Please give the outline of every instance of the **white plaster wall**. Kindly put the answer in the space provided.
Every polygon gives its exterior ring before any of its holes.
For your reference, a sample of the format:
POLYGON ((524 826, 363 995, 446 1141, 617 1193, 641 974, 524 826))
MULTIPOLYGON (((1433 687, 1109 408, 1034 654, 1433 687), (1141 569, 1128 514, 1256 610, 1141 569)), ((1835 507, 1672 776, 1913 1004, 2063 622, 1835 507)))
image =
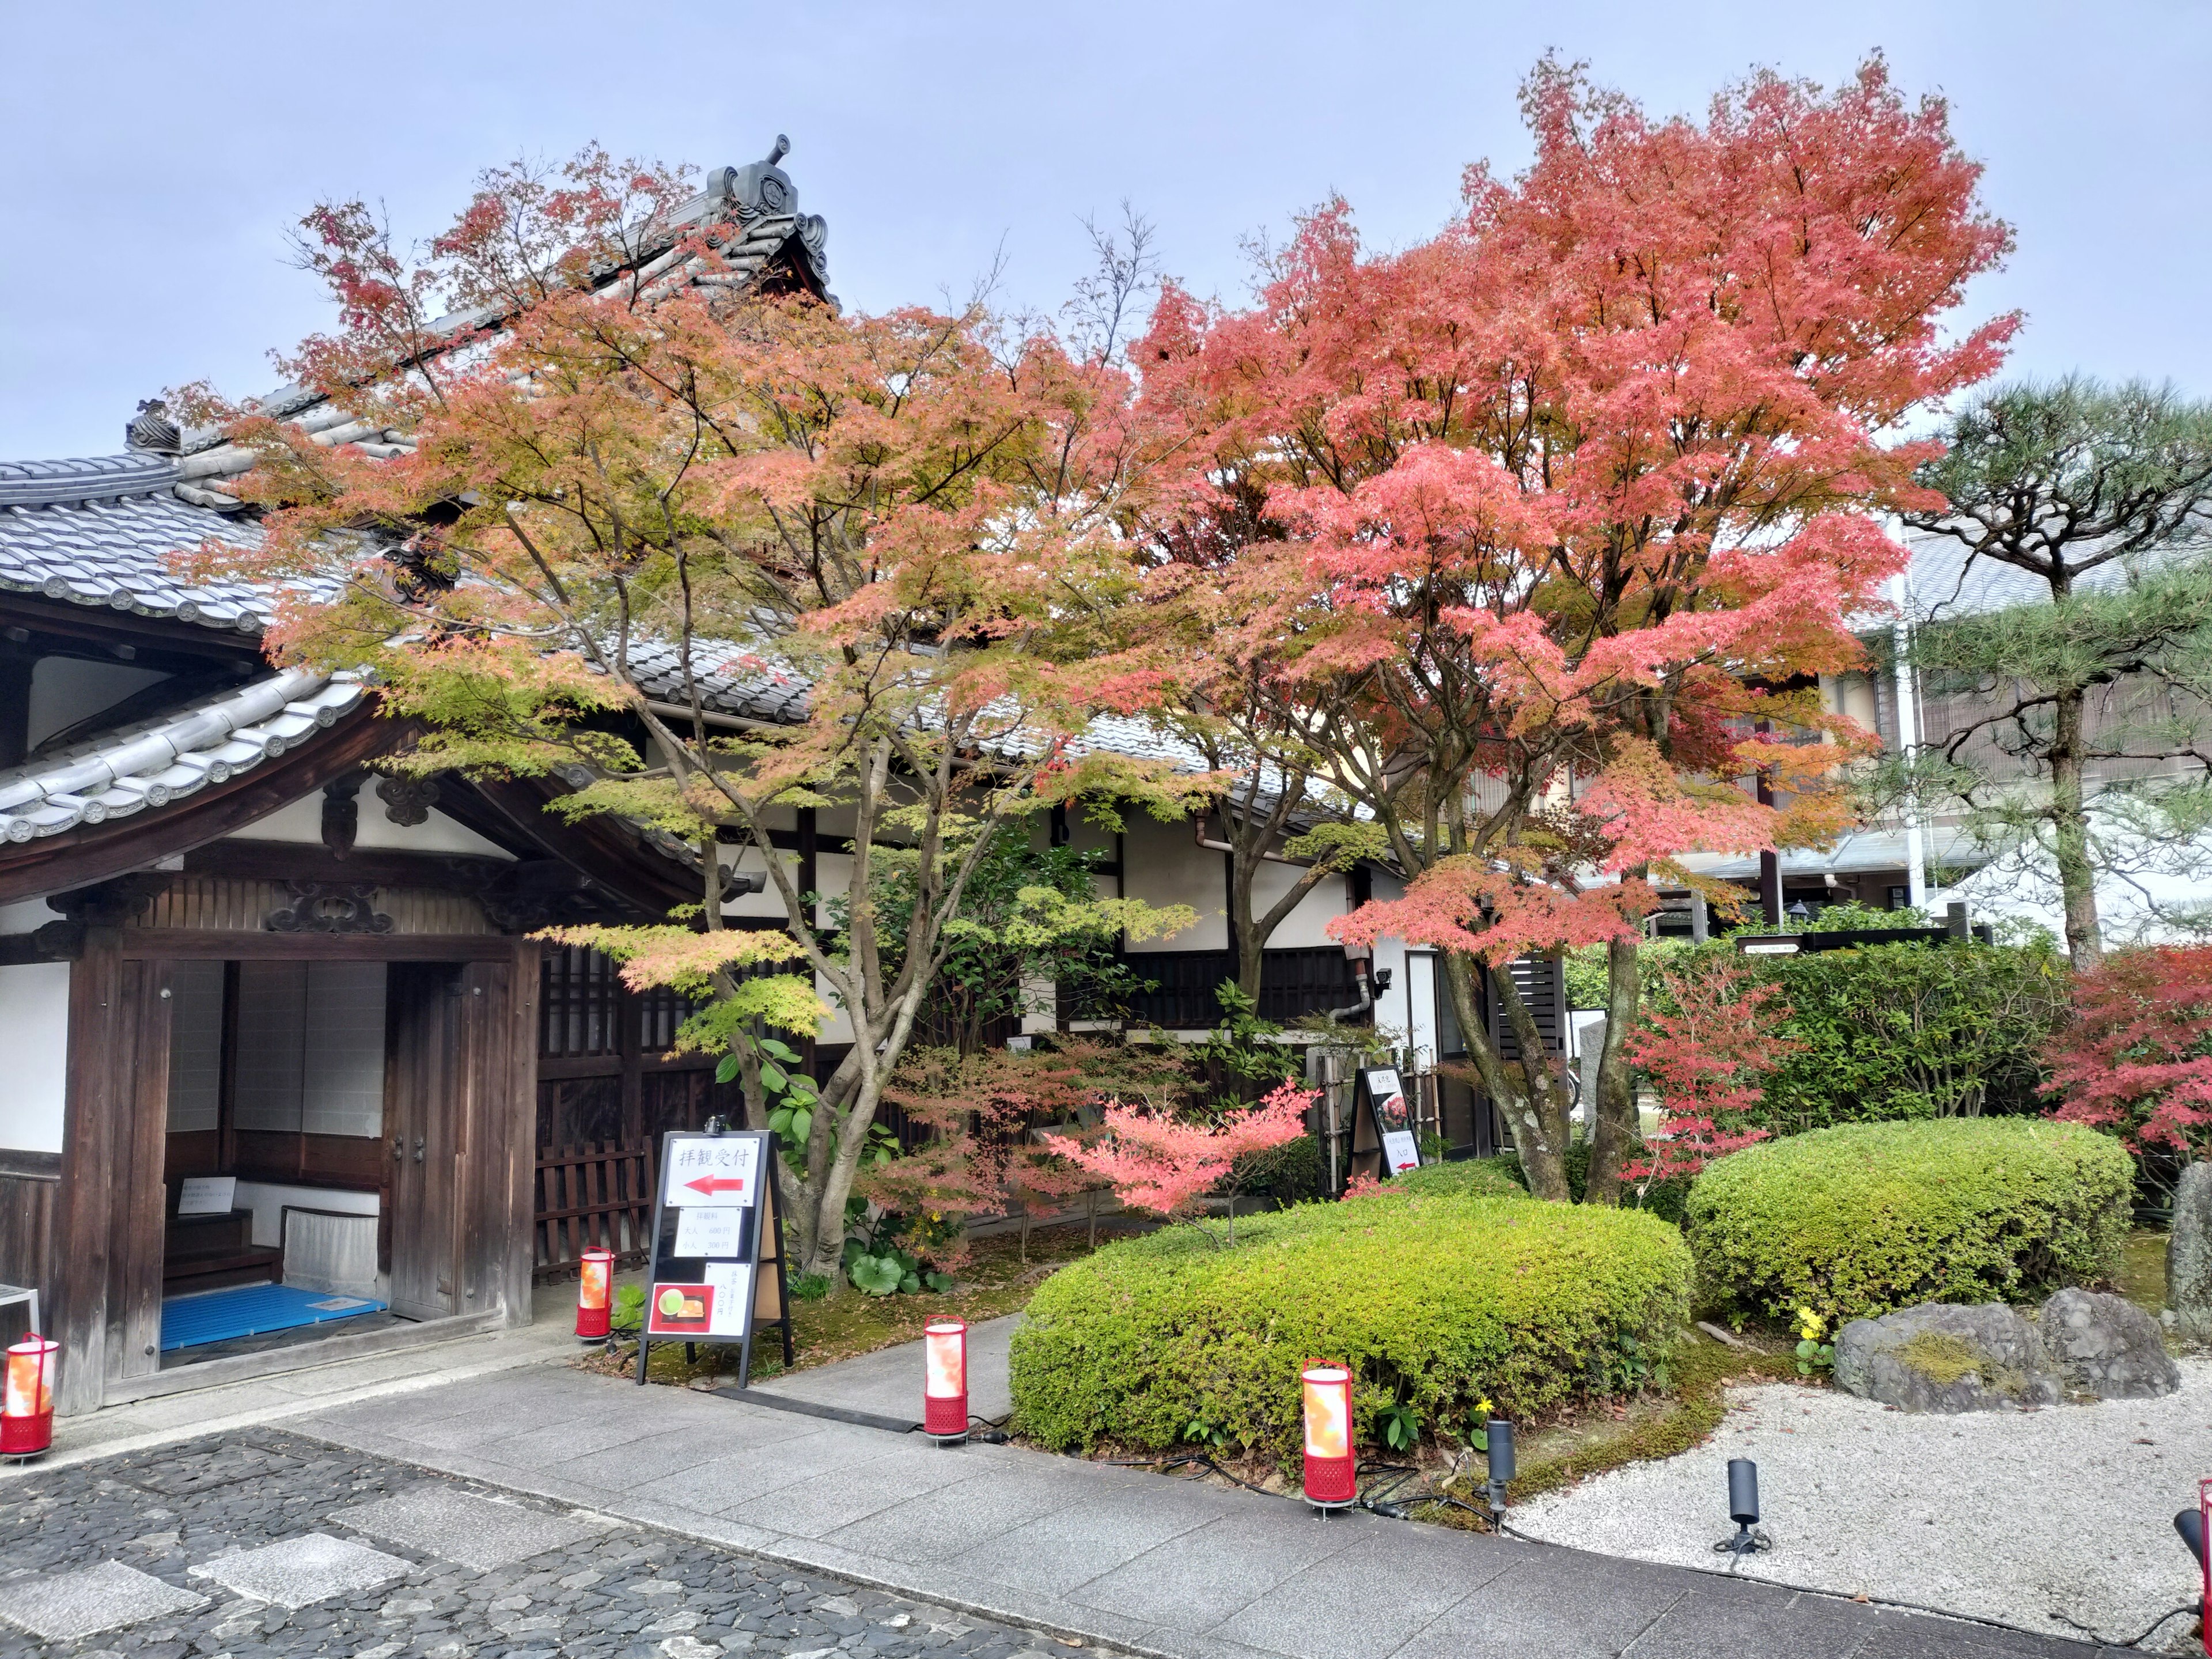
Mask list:
POLYGON ((235 1206, 252 1210, 252 1240, 258 1248, 277 1248, 282 1243, 282 1210, 286 1205, 363 1215, 376 1215, 380 1210, 379 1194, 240 1180, 236 1186, 235 1206))
MULTIPOLYGON (((745 893, 723 903, 723 913, 726 917, 771 918, 781 922, 788 915, 783 901, 771 882, 759 894, 745 893)), ((766 874, 767 867, 764 855, 757 846, 734 847, 718 847, 718 854, 723 868, 742 873, 766 874)), ((782 854, 783 864, 795 888, 799 881, 799 860, 796 854, 782 854)))
MULTIPOLYGON (((1336 944, 1326 932, 1327 922, 1349 911, 1348 882, 1341 875, 1322 877, 1267 940, 1267 949, 1310 948, 1336 944)), ((1294 885, 1302 872, 1296 866, 1263 862, 1254 879, 1254 907, 1255 915, 1262 915, 1294 885)))
POLYGON ((0 936, 27 934, 53 921, 59 919, 59 915, 43 897, 0 906, 0 936))
POLYGON ((0 967, 0 1147, 17 1151, 58 1153, 62 1150, 64 1120, 70 963, 49 963, 0 967))
POLYGON ((27 741, 34 746, 57 732, 106 708, 142 689, 172 677, 166 672, 124 664, 51 656, 38 662, 33 671, 28 701, 27 741))
POLYGON ((1188 904, 1199 914, 1197 924, 1169 939, 1156 938, 1128 944, 1130 954, 1166 951, 1221 950, 1228 948, 1229 937, 1225 915, 1227 854, 1197 846, 1191 823, 1162 823, 1148 817, 1132 817, 1125 835, 1123 891, 1128 896, 1155 906, 1188 904))
MULTIPOLYGON (((512 855, 504 848, 433 809, 423 824, 407 827, 392 823, 372 782, 365 785, 357 798, 359 821, 356 845, 363 849, 440 853, 511 860, 512 855)), ((317 790, 234 833, 234 838, 320 845, 323 795, 317 790)))

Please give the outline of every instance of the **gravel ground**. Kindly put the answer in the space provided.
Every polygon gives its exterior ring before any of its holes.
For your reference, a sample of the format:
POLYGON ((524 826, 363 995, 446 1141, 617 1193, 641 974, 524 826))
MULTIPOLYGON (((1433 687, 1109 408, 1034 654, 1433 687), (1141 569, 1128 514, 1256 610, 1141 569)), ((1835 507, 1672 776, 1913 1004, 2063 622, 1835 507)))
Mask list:
POLYGON ((0 1514, 0 1659, 1044 1659, 1068 1650, 1044 1636, 549 1503, 526 1505, 536 1524, 563 1538, 521 1559, 484 1571, 376 1535, 351 1536, 346 1518, 380 1499, 458 1494, 507 1498, 487 1488, 267 1429, 254 1429, 58 1469, 10 1486, 0 1514), (233 1591, 210 1573, 231 1555, 315 1534, 382 1553, 381 1580, 368 1589, 338 1589, 296 1607, 233 1591), (73 1640, 46 1642, 18 1623, 41 1589, 88 1568, 120 1580, 197 1606, 128 1620, 73 1640))
MULTIPOLYGON (((1712 1543, 1728 1535, 1725 1464, 1733 1456, 1755 1460, 1770 1552, 1750 1559, 1741 1573, 1806 1588, 1924 1606, 2041 1632, 2128 1641, 2165 1611, 2197 1596, 2197 1573, 2171 1526, 2175 1510, 2195 1506, 2198 1476, 2212 1474, 2212 1359, 2182 1359, 2182 1388, 2167 1398, 1948 1417, 1910 1415, 1830 1389, 1779 1384, 1729 1390, 1728 1417, 1707 1443, 1673 1459, 1626 1468, 1532 1502, 1518 1513, 1518 1528, 1533 1537, 1658 1562, 1713 1569, 1712 1543)), ((2159 1632, 2167 1650, 2185 1650, 2191 1620, 2180 1617, 2159 1632)))

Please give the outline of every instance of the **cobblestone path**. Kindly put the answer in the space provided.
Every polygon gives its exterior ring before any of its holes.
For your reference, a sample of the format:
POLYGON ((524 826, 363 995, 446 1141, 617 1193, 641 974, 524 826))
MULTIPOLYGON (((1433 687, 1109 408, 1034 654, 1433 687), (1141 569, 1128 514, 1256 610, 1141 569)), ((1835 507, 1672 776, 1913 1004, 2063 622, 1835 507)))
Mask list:
POLYGON ((10 1484, 0 1501, 0 1659, 34 1654, 164 1659, 264 1659, 327 1654, 353 1659, 550 1659, 555 1655, 634 1659, 714 1659, 721 1654, 801 1659, 927 1655, 960 1659, 1069 1654, 1070 1644, 628 1523, 263 1428, 193 1441, 58 1470, 10 1484))

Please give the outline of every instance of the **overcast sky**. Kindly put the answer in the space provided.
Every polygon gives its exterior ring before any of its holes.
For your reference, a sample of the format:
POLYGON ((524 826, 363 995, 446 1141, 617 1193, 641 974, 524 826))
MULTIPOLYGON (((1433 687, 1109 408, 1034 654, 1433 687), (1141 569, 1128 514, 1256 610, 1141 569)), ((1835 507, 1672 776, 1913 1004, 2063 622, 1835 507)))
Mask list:
POLYGON ((1879 47, 1907 94, 1943 93, 1965 149, 1987 164, 1985 200, 2017 229, 2019 252, 1973 295, 1976 316, 2016 306, 2028 313, 2013 368, 2166 378, 2212 396, 2206 272, 2212 264, 2212 7, 2192 3, 1703 3, 1214 4, 1204 0, 972 5, 810 3, 424 5, 55 5, 0 0, 9 64, 0 137, 0 459, 112 453, 137 399, 201 377, 236 395, 273 386, 267 353, 328 322, 323 295, 285 260, 285 228, 319 198, 381 199, 402 231, 427 235, 447 222, 480 167, 527 152, 558 159, 586 142, 701 167, 757 160, 782 131, 803 208, 827 216, 831 283, 847 304, 871 309, 965 289, 1004 243, 1009 299, 1054 305, 1086 265, 1081 218, 1128 200, 1157 223, 1166 265, 1203 292, 1242 291, 1242 240, 1341 191, 1371 246, 1397 246, 1431 234, 1453 210, 1462 167, 1480 157, 1509 174, 1528 159, 1514 92, 1539 55, 1556 47, 1657 112, 1700 112, 1717 87, 1759 64, 1833 84, 1879 47))

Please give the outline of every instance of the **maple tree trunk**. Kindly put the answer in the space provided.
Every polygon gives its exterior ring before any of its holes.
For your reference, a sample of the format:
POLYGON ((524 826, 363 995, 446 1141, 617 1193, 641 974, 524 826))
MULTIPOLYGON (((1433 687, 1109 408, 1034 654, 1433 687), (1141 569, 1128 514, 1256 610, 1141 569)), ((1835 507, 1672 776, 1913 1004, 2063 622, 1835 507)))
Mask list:
MULTIPOLYGON (((1549 1201, 1569 1202, 1573 1199, 1565 1163, 1569 1138, 1569 1101, 1540 1031, 1509 970, 1488 969, 1493 993, 1513 1032, 1520 1052, 1518 1066, 1527 1089, 1522 1112, 1522 1123, 1535 1125, 1536 1158, 1523 1152, 1522 1160, 1533 1194, 1549 1201)), ((1516 1129, 1516 1147, 1522 1139, 1516 1129)))
POLYGON ((1591 1153, 1583 1201, 1610 1206, 1620 1203, 1622 1166, 1641 1143, 1632 1072, 1626 1054, 1626 1038, 1639 1014, 1640 973, 1637 939, 1616 939, 1608 942, 1606 1025, 1596 1079, 1596 1098, 1587 1103, 1591 1125, 1591 1153))
POLYGON ((2090 854, 2082 757, 2086 693, 2077 689, 2061 692, 2057 699, 2055 734, 2051 750, 2054 854, 2063 897, 2064 933, 2071 963, 2077 972, 2093 969, 2102 963, 2102 945, 2095 890, 2095 873, 2090 854))
POLYGON ((1444 952, 1442 960, 1458 1024, 1485 1091, 1510 1133, 1531 1191, 1539 1198, 1564 1202, 1571 1197, 1565 1173, 1564 1121, 1554 1126, 1507 1065, 1483 1025, 1474 994, 1475 973, 1486 971, 1474 959, 1461 952, 1444 952))

